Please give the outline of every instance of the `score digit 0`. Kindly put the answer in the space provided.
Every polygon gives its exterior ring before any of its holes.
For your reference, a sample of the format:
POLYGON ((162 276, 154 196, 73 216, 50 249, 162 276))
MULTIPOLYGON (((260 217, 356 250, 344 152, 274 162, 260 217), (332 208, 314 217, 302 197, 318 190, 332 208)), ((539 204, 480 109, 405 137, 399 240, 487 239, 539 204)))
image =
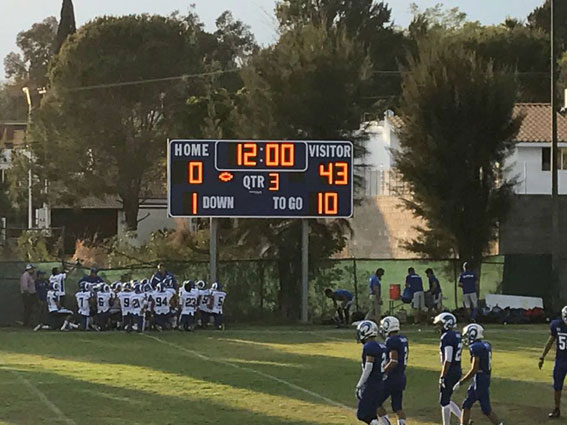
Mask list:
POLYGON ((203 184, 203 162, 198 162, 190 161, 187 166, 188 174, 188 184, 203 184))

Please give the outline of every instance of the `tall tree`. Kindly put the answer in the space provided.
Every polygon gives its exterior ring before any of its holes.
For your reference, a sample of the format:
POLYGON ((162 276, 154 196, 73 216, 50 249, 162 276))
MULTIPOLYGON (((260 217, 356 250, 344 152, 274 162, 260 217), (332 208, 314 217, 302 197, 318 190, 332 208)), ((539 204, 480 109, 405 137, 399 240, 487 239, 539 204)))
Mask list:
MULTIPOLYGON (((556 1, 555 6, 556 24, 555 28, 556 34, 556 39, 558 43, 558 52, 563 52, 567 50, 567 2, 563 1, 556 1)), ((533 28, 541 30, 548 34, 550 33, 551 27, 551 5, 550 0, 546 0, 544 4, 538 7, 528 15, 528 25, 533 28)))
POLYGON ((59 53, 60 50, 63 44, 67 39, 68 37, 76 32, 76 27, 74 11, 72 0, 63 0, 61 12, 61 17, 57 32, 57 35, 55 49, 55 53, 59 53))
POLYGON ((494 237, 497 224, 506 212, 514 182, 503 178, 500 167, 513 147, 513 139, 519 128, 521 117, 513 117, 513 107, 517 96, 514 76, 496 68, 491 61, 483 59, 460 43, 442 39, 420 46, 418 58, 410 60, 403 82, 402 115, 405 124, 400 133, 401 150, 395 154, 396 163, 412 190, 412 199, 406 201, 407 207, 428 225, 419 229, 419 238, 408 245, 412 251, 435 257, 456 255, 460 258, 479 263, 494 237))
MULTIPOLYGON (((355 136, 360 127, 360 120, 366 105, 363 97, 371 75, 369 61, 362 48, 348 37, 343 29, 311 24, 307 24, 287 30, 280 38, 277 44, 260 52, 242 72, 246 86, 237 100, 238 112, 231 117, 237 121, 238 137, 265 139, 287 139, 328 140, 355 139, 355 152, 361 156, 365 151, 355 136)), ((222 232, 228 241, 238 242, 252 249, 255 254, 278 259, 280 285, 279 306, 283 317, 294 320, 299 318, 301 269, 301 224, 299 220, 275 220, 239 220, 238 226, 227 232, 222 232)), ((344 248, 348 225, 344 220, 310 220, 310 256, 313 265, 317 259, 328 257, 344 248)))
POLYGON ((55 17, 50 17, 39 23, 34 24, 29 30, 20 32, 17 37, 16 45, 20 48, 21 53, 10 52, 4 60, 6 78, 19 83, 32 87, 43 87, 47 85, 48 79, 48 67, 54 51, 57 28, 57 21, 55 17))
POLYGON ((160 172, 166 144, 174 112, 186 101, 188 84, 181 80, 152 81, 201 71, 203 67, 194 40, 195 26, 175 16, 165 17, 142 15, 135 16, 99 18, 82 27, 76 37, 65 43, 53 64, 50 76, 51 88, 34 121, 33 137, 38 143, 35 147, 36 158, 40 158, 44 176, 52 183, 49 195, 73 204, 83 196, 118 196, 123 205, 127 229, 137 230, 139 203, 153 187, 152 183, 160 172))

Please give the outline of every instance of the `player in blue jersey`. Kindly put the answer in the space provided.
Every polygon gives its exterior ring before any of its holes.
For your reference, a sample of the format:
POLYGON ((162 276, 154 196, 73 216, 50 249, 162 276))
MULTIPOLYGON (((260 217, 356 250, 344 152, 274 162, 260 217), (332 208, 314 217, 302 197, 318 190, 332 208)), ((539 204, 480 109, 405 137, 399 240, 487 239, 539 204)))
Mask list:
POLYGON ((377 414, 377 410, 383 397, 384 387, 383 371, 387 361, 387 349, 385 345, 376 341, 379 331, 378 326, 372 321, 364 320, 357 325, 357 341, 363 344, 362 359, 362 374, 356 386, 355 393, 358 400, 357 417, 360 421, 370 425, 379 425, 377 414))
POLYGON ((545 357, 555 342, 556 344, 556 350, 555 365, 553 371, 553 382, 555 407, 553 411, 548 414, 549 418, 560 418, 560 405, 564 381, 567 374, 567 306, 562 308, 561 319, 553 320, 550 325, 550 335, 539 360, 539 368, 542 369, 544 363, 545 357))
POLYGON ((414 323, 419 324, 421 320, 422 313, 425 308, 425 297, 422 278, 416 273, 414 268, 410 267, 408 270, 408 274, 406 278, 406 283, 405 287, 411 291, 412 295, 412 306, 414 310, 414 323))
POLYGON ((471 409, 475 402, 479 402, 483 414, 487 416, 494 425, 503 425, 491 407, 489 390, 490 384, 491 368, 492 350, 491 346, 487 341, 483 341, 484 331, 483 327, 477 324, 469 324, 463 330, 463 337, 468 345, 471 356, 471 369, 465 376, 454 385, 453 390, 456 391, 468 380, 473 379, 473 383, 469 386, 467 394, 462 406, 461 425, 468 425, 471 417, 471 409))
POLYGON ((328 287, 325 291, 325 295, 329 298, 333 300, 334 307, 336 310, 340 321, 339 325, 342 324, 348 325, 350 320, 350 309, 353 303, 354 299, 353 295, 349 291, 342 289, 338 289, 334 291, 328 287))
POLYGON ((461 362, 461 358, 463 345, 461 333, 456 330, 457 320, 453 314, 445 312, 435 317, 433 322, 437 329, 441 332, 440 345, 440 353, 442 368, 439 382, 440 390, 440 401, 443 425, 450 425, 451 413, 460 419, 462 411, 455 402, 451 401, 454 386, 460 379, 462 375, 461 362))
POLYGON ((388 353, 388 362, 384 368, 384 372, 387 377, 385 381, 385 390, 382 397, 378 411, 378 415, 382 424, 389 424, 390 422, 382 405, 390 397, 392 410, 396 413, 398 420, 398 425, 405 425, 406 421, 406 416, 402 408, 403 395, 406 385, 405 369, 406 369, 409 356, 409 345, 406 337, 399 334, 400 330, 400 322, 396 317, 388 316, 381 321, 379 329, 381 336, 385 339, 385 343, 388 353))
POLYGON ((471 322, 475 321, 478 309, 479 287, 479 283, 478 278, 474 271, 472 271, 472 267, 470 263, 466 262, 463 265, 463 272, 460 274, 458 286, 462 288, 463 294, 463 303, 471 322))

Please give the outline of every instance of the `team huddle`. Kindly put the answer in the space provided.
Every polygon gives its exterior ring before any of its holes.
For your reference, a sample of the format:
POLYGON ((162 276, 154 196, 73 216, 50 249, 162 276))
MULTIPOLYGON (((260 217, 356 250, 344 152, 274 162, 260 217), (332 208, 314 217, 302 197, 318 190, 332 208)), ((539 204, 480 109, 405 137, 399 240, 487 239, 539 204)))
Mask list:
POLYGON ((47 293, 48 321, 37 325, 33 330, 48 329, 59 329, 63 331, 74 329, 104 331, 116 329, 129 332, 133 331, 177 329, 191 332, 196 326, 205 327, 213 324, 216 329, 224 330, 223 315, 223 307, 226 297, 220 283, 215 282, 208 289, 205 281, 186 280, 177 290, 175 280, 166 278, 153 286, 148 278, 138 281, 106 283, 93 283, 86 281, 79 282, 79 290, 75 295, 77 303, 77 314, 64 306, 64 294, 61 283, 56 281, 51 284, 47 293))
MULTIPOLYGON (((434 318, 434 324, 441 331, 440 346, 441 362, 442 366, 439 383, 440 401, 443 425, 450 425, 451 414, 457 416, 462 425, 469 425, 472 406, 478 401, 483 412, 494 425, 503 425, 491 408, 489 393, 491 370, 492 347, 488 342, 483 340, 484 329, 478 324, 470 324, 465 327, 462 334, 456 330, 457 320, 452 313, 442 313, 434 318), (454 392, 472 378, 472 383, 469 387, 461 409, 455 402, 451 401, 454 392), (471 357, 471 370, 463 376, 461 366, 463 340, 468 345, 471 357)), ((363 344, 362 361, 362 374, 356 386, 355 393, 358 400, 357 419, 371 425, 392 425, 382 405, 389 399, 398 419, 398 425, 405 425, 406 417, 403 408, 403 395, 406 385, 405 373, 409 358, 409 343, 407 338, 400 334, 400 321, 395 317, 389 316, 382 319, 379 326, 374 321, 364 320, 357 325, 357 340, 363 344), (377 341, 378 334, 385 340, 384 344, 377 341)))

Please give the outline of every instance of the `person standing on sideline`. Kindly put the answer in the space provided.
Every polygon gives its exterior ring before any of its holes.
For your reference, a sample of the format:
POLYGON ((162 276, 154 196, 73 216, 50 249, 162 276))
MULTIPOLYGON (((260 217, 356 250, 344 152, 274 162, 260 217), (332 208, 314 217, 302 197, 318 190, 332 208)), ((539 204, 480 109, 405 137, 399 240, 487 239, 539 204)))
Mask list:
POLYGON ((163 283, 167 287, 172 286, 176 292, 178 288, 176 279, 172 273, 168 271, 163 263, 159 263, 157 267, 157 271, 150 280, 150 285, 151 283, 153 289, 156 290, 158 284, 161 283, 164 287, 163 283))
POLYGON ((34 278, 34 268, 32 264, 26 264, 25 270, 21 276, 20 281, 20 289, 22 297, 23 307, 23 326, 27 327, 31 325, 31 321, 35 304, 37 297, 34 278))
POLYGON ((408 274, 406 278, 406 288, 410 289, 413 295, 412 300, 412 306, 414 310, 414 324, 420 324, 421 320, 421 314, 425 307, 425 297, 422 278, 416 273, 414 268, 410 267, 408 270, 408 274))
POLYGON ((459 278, 459 287, 461 287, 463 292, 463 303, 471 322, 475 321, 478 308, 479 282, 477 276, 472 270, 470 263, 466 262, 463 265, 463 271, 459 278))
POLYGON ((381 280, 384 274, 384 268, 378 268, 375 273, 371 275, 369 279, 369 283, 370 295, 369 293, 370 307, 368 312, 366 315, 365 320, 371 320, 376 323, 380 321, 381 317, 381 306, 383 303, 381 295, 381 280))
POLYGON ((432 302, 433 304, 432 308, 434 313, 437 314, 441 312, 442 308, 442 293, 439 281, 435 275, 433 269, 429 268, 425 270, 425 271, 429 281, 429 291, 432 297, 432 302))
POLYGON ((37 277, 35 281, 35 287, 37 295, 38 301, 38 313, 37 315, 39 323, 47 323, 47 315, 48 311, 47 300, 47 293, 49 290, 49 281, 46 279, 45 272, 38 270, 37 273, 37 277))

